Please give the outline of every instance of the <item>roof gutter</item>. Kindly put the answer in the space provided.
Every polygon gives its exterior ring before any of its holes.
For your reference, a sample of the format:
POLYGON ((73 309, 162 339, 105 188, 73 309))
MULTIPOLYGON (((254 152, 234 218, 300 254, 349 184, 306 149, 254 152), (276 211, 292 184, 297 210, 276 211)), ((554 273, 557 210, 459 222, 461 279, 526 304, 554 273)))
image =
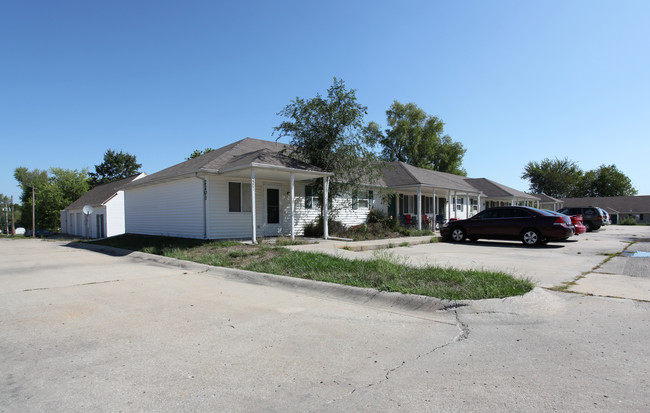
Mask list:
POLYGON ((220 170, 203 170, 207 172, 222 173, 232 172, 246 169, 250 168, 263 169, 268 169, 287 172, 300 173, 304 173, 316 175, 321 176, 333 176, 335 173, 328 172, 308 170, 302 169, 290 168, 286 167, 253 162, 252 164, 233 167, 220 170))

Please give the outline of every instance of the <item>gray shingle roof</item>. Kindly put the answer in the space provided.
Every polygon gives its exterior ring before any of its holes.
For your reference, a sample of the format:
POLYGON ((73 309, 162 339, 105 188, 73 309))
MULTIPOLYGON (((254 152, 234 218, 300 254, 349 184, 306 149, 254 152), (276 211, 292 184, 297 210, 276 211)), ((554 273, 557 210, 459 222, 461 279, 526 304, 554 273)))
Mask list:
POLYGON ((562 199, 565 207, 594 206, 602 208, 606 210, 610 213, 650 213, 650 195, 645 195, 643 196, 629 196, 607 197, 573 198, 568 198, 562 199))
POLYGON ((200 156, 180 163, 133 182, 130 186, 137 186, 163 180, 171 179, 199 172, 219 172, 256 163, 309 171, 322 172, 321 169, 292 158, 286 154, 290 152, 291 146, 287 144, 251 138, 246 138, 200 156))
POLYGON ((412 166, 402 162, 391 162, 384 168, 383 175, 383 183, 387 186, 393 187, 422 185, 435 188, 470 192, 475 194, 481 191, 466 182, 466 178, 462 176, 420 168, 412 166))
POLYGON ((465 178, 465 181, 485 194, 488 198, 511 198, 513 197, 534 200, 538 200, 539 198, 533 195, 525 193, 501 184, 485 178, 465 178))
POLYGON ((140 175, 136 175, 120 180, 96 186, 87 192, 75 201, 65 208, 65 210, 82 209, 85 205, 98 206, 103 204, 112 198, 120 189, 120 188, 133 181, 140 175))
POLYGON ((559 203, 563 202, 562 200, 552 197, 542 193, 536 193, 532 195, 540 199, 540 202, 545 203, 559 203))

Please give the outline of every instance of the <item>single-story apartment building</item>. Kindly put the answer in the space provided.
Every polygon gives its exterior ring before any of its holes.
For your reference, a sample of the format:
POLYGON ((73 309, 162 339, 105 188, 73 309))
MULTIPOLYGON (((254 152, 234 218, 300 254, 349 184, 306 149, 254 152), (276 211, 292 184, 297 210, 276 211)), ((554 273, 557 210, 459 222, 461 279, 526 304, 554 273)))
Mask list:
POLYGON ((120 188, 129 183, 146 176, 145 172, 137 175, 120 180, 96 186, 87 192, 63 210, 60 213, 62 233, 81 237, 96 238, 104 238, 119 235, 125 233, 125 224, 124 193, 120 188), (90 206, 93 211, 89 214, 84 214, 84 206, 90 206))
POLYGON ((638 223, 650 223, 650 196, 645 195, 641 196, 626 196, 604 197, 572 198, 561 199, 565 207, 594 206, 605 209, 609 213, 612 224, 616 224, 627 218, 632 217, 638 223))
MULTIPOLYGON (((322 180, 324 191, 328 190, 330 180, 336 175, 288 156, 291 147, 283 143, 246 138, 124 185, 125 232, 129 233, 207 239, 255 239, 259 236, 300 235, 305 225, 319 218, 321 212, 313 186, 315 180, 322 180)), ((484 178, 475 179, 419 168, 400 162, 386 164, 381 178, 363 193, 334 200, 336 219, 349 226, 364 223, 372 208, 384 211, 389 215, 407 218, 409 223, 421 228, 438 215, 445 219, 470 217, 482 209, 495 203, 513 205, 532 204, 540 199, 484 178), (395 194, 391 197, 381 196, 381 188, 388 188, 395 194)), ((323 214, 329 217, 328 205, 324 205, 323 214)), ((325 225, 325 238, 329 236, 325 225)))

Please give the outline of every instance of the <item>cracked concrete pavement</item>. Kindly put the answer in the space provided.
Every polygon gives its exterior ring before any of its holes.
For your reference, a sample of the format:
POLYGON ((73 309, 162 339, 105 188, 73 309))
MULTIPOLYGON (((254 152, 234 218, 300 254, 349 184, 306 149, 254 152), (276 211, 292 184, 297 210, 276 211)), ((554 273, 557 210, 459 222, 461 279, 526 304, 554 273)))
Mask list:
POLYGON ((1 240, 0 253, 0 412, 49 411, 302 411, 321 412, 348 411, 519 411, 562 410, 649 411, 650 405, 649 367, 650 303, 554 292, 538 288, 523 297, 494 300, 453 302, 391 294, 184 263, 135 253, 114 256, 66 246, 62 243, 33 240, 1 240))

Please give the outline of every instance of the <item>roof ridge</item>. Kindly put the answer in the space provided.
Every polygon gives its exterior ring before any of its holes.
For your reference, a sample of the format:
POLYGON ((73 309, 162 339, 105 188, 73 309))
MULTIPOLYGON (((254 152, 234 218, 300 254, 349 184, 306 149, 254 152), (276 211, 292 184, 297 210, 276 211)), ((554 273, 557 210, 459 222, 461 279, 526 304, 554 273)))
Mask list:
MULTIPOLYGON (((419 179, 415 177, 411 171, 405 166, 409 166, 417 168, 417 167, 414 166, 406 163, 402 161, 397 161, 403 168, 406 172, 416 183, 421 184, 423 183, 419 180, 419 179)), ((419 168, 422 169, 424 168, 419 168)))

